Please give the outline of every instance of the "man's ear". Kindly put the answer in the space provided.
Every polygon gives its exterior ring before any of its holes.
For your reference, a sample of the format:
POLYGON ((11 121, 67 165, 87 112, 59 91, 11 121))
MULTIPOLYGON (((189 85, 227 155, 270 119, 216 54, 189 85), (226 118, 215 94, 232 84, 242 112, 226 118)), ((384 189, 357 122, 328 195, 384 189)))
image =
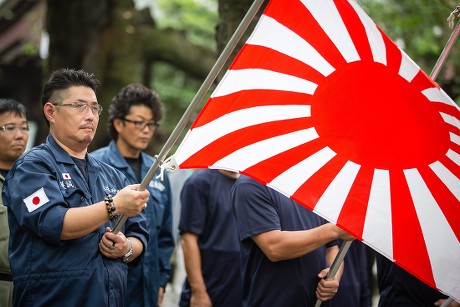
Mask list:
POLYGON ((54 117, 55 111, 56 109, 54 105, 49 102, 47 102, 43 107, 43 109, 44 115, 49 122, 54 122, 54 117))
POLYGON ((113 121, 113 125, 115 129, 119 134, 121 130, 124 126, 123 120, 119 119, 120 118, 115 118, 113 121))

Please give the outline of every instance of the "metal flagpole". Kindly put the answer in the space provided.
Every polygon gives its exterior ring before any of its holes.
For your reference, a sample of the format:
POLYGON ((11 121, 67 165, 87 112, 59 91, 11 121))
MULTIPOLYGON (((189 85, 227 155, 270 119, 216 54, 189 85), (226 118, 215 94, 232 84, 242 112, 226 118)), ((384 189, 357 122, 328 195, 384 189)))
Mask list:
MULTIPOLYGON (((194 114, 195 111, 202 101, 203 98, 215 80, 236 46, 259 10, 264 1, 265 0, 255 0, 239 25, 214 65, 193 99, 161 150, 153 164, 142 181, 138 190, 143 191, 152 179, 161 163, 162 163, 186 126, 194 114)), ((112 232, 115 233, 119 232, 121 228, 128 218, 127 216, 121 216, 118 220, 112 232)))
MULTIPOLYGON (((460 33, 460 19, 456 26, 444 48, 433 69, 430 75, 430 78, 435 81, 451 50, 460 33)), ((350 246, 352 241, 344 241, 341 246, 339 252, 334 260, 326 279, 332 278, 334 277, 350 246)), ((451 28, 456 14, 460 12, 460 6, 457 6, 447 19, 451 28)), ((454 300, 450 297, 445 300, 441 307, 448 307, 450 303, 454 300)), ((319 307, 323 301, 317 299, 315 307, 319 307)))
MULTIPOLYGON (((430 77, 434 80, 436 79, 444 63, 454 44, 457 39, 460 32, 460 21, 458 21, 456 26, 444 48, 430 75, 430 77)), ((455 10, 451 13, 447 20, 452 29, 454 19, 456 14, 460 12, 460 6, 457 6, 455 10)))
MULTIPOLYGON (((460 19, 456 25, 456 26, 444 48, 430 75, 430 76, 435 81, 442 67, 446 59, 458 37, 460 32, 460 19)), ((458 14, 460 11, 460 6, 457 6, 447 19, 451 28, 453 27, 454 20, 455 18, 455 14, 458 14)), ((448 307, 453 300, 453 298, 449 297, 442 303, 441 307, 448 307)))

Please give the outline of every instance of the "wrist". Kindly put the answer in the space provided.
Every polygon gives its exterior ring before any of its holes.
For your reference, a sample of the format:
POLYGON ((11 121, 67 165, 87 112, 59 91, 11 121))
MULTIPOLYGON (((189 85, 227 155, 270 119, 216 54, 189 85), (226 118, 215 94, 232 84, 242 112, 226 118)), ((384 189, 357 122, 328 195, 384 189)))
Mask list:
POLYGON ((116 221, 118 218, 118 214, 115 213, 116 209, 116 208, 115 204, 111 195, 107 195, 104 199, 105 204, 109 220, 112 222, 116 221))
POLYGON ((128 262, 129 262, 133 255, 133 246, 131 241, 127 238, 128 247, 129 247, 128 251, 127 252, 122 258, 123 262, 127 263, 128 262))
POLYGON ((207 290, 205 285, 203 284, 198 285, 200 286, 196 285, 194 286, 190 285, 191 291, 194 295, 202 295, 207 293, 207 290))

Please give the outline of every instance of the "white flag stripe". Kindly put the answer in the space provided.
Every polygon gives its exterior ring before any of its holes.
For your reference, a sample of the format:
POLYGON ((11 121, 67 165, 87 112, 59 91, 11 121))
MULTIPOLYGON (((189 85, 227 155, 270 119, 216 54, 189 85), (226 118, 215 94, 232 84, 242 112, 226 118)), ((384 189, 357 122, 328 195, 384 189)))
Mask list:
POLYGON ((456 266, 460 261, 460 244, 456 236, 423 179, 416 169, 404 170, 404 172, 409 188, 421 228, 433 271, 433 274, 437 287, 445 290, 450 288, 452 290, 460 284, 460 276, 450 273, 451 268, 456 266))
POLYGON ((387 66, 386 53, 386 47, 381 33, 374 22, 372 20, 354 1, 349 2, 358 14, 359 17, 365 29, 373 56, 374 61, 382 64, 387 66))
POLYGON ((447 100, 449 105, 456 107, 459 111, 460 109, 459 105, 457 105, 457 103, 453 100, 451 98, 441 87, 439 90, 442 94, 447 100))
POLYGON ((417 65, 404 51, 399 48, 401 52, 402 56, 401 66, 400 67, 399 71, 399 75, 409 82, 411 82, 418 73, 420 69, 417 65))
POLYGON ((222 167, 226 168, 230 167, 235 170, 242 171, 266 159, 293 148, 311 141, 319 137, 315 129, 310 127, 309 129, 301 130, 263 140, 240 149, 223 158, 212 165, 213 168, 217 168, 222 167))
POLYGON ((448 169, 440 162, 438 161, 429 165, 429 166, 437 176, 448 188, 456 198, 460 201, 460 180, 448 169))
POLYGON ((314 208, 314 212, 316 212, 320 215, 328 218, 331 222, 336 223, 343 206, 360 168, 358 164, 348 161, 333 180, 319 200, 314 208))
POLYGON ((228 113, 213 121, 203 126, 195 128, 189 131, 175 154, 176 161, 180 164, 196 152, 197 152, 207 145, 224 136, 230 133, 240 129, 259 124, 282 120, 310 117, 310 105, 276 105, 274 106, 261 106, 244 109, 228 113))
POLYGON ((360 57, 344 23, 335 5, 332 0, 311 1, 305 0, 300 0, 303 4, 312 14, 318 23, 341 53, 347 62, 348 63, 359 61, 360 57), (329 14, 325 14, 326 11, 329 14))
POLYGON ((291 30, 270 17, 263 14, 257 27, 246 44, 258 45, 273 49, 287 55, 300 61, 315 69, 323 75, 326 76, 330 75, 335 69, 324 59, 322 55, 307 42, 296 33, 291 30), (266 35, 266 33, 270 33, 270 35, 266 35))
POLYGON ((267 185, 279 191, 283 191, 284 194, 289 196, 299 189, 299 187, 321 168, 337 154, 329 148, 326 147, 312 155, 308 157, 304 160, 288 169, 270 182, 267 185))
POLYGON ((218 97, 228 95, 239 91, 256 89, 265 90, 275 90, 295 92, 313 95, 317 87, 317 84, 294 76, 263 69, 242 69, 238 70, 228 70, 223 79, 219 84, 213 93, 211 97, 218 97))
POLYGON ((441 115, 444 121, 449 124, 460 129, 460 121, 456 118, 450 115, 443 113, 444 112, 439 112, 441 115))
POLYGON ((426 89, 421 92, 423 95, 427 97, 427 99, 433 102, 439 102, 444 103, 448 105, 452 105, 455 104, 447 95, 445 92, 441 91, 437 88, 433 87, 435 88, 430 88, 426 89))
POLYGON ((449 149, 446 155, 446 156, 450 159, 456 164, 459 166, 460 166, 460 155, 454 151, 450 149, 449 149))
POLYGON ((449 135, 450 133, 450 140, 454 143, 458 145, 460 145, 460 136, 459 136, 454 133, 450 132, 449 135))
POLYGON ((389 170, 380 170, 376 169, 374 172, 369 199, 363 232, 363 240, 373 247, 378 248, 380 253, 387 256, 389 259, 393 260, 392 226, 391 205, 389 170))

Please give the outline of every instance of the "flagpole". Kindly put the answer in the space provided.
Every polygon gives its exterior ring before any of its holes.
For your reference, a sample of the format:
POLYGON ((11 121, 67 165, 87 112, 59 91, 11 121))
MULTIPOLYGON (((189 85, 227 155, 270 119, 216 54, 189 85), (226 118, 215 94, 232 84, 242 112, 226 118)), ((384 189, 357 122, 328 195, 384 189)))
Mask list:
MULTIPOLYGON (((455 28, 448 40, 430 75, 431 79, 434 81, 436 80, 440 70, 444 64, 447 57, 450 53, 454 44, 459 36, 460 30, 460 19, 457 23, 455 28)), ((457 6, 456 8, 450 15, 447 19, 451 28, 453 24, 453 20, 455 19, 455 15, 460 12, 460 6, 457 6)), ((453 300, 453 297, 448 297, 442 304, 440 307, 448 307, 453 300)))
MULTIPOLYGON (((441 69, 444 64, 446 59, 450 53, 454 44, 458 37, 460 32, 460 19, 456 26, 444 48, 433 69, 429 77, 434 81, 435 81, 441 69)), ((334 260, 333 264, 332 264, 326 279, 332 278, 334 277, 350 246, 352 241, 344 241, 341 246, 339 252, 334 260)), ((452 22, 458 12, 460 12, 460 6, 457 6, 455 10, 451 14, 447 20, 447 21, 452 22)), ((447 307, 453 299, 449 297, 440 307, 447 307)), ((323 301, 317 299, 315 307, 319 307, 323 301)))
POLYGON ((459 35, 460 31, 460 21, 458 21, 454 30, 451 35, 435 65, 430 75, 430 77, 434 80, 436 79, 447 57, 451 51, 452 48, 459 35))
MULTIPOLYGON (((244 17, 224 49, 201 86, 190 104, 156 158, 153 164, 142 181, 138 189, 140 191, 144 190, 152 179, 160 165, 164 160, 175 143, 179 138, 183 130, 189 122, 195 111, 202 101, 203 98, 215 80, 236 46, 259 10, 264 1, 265 0, 255 0, 244 17)), ((118 220, 112 232, 117 233, 126 221, 128 217, 126 216, 121 216, 118 220)))

